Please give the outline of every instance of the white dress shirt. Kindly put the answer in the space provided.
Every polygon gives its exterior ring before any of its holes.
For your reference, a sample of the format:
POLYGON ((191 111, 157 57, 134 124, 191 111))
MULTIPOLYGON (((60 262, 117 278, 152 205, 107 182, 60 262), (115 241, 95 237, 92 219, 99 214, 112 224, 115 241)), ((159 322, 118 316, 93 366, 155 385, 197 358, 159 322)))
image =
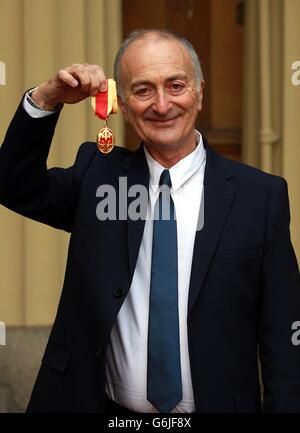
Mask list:
MULTIPOLYGON (((159 195, 159 181, 161 173, 165 168, 155 161, 144 148, 150 174, 149 203, 148 212, 141 244, 132 282, 129 292, 120 310, 112 330, 110 343, 107 352, 106 377, 106 393, 111 399, 133 411, 154 413, 159 411, 147 400, 147 349, 151 264, 154 205, 159 195)), ((178 251, 178 294, 181 372, 182 380, 182 401, 171 411, 189 413, 195 410, 189 359, 187 325, 187 314, 189 287, 195 237, 202 194, 206 154, 200 133, 196 131, 198 145, 194 151, 169 169, 172 184, 171 193, 175 208, 177 225, 178 251)))
MULTIPOLYGON (((144 148, 150 174, 149 201, 146 221, 142 240, 130 290, 120 310, 112 330, 110 342, 107 351, 106 376, 106 393, 111 399, 133 411, 155 413, 159 411, 147 400, 147 349, 151 264, 154 205, 159 195, 159 181, 161 173, 165 168, 155 161, 144 148)), ((177 225, 178 259, 178 298, 181 370, 182 382, 182 399, 172 412, 190 413, 195 410, 189 359, 187 325, 187 314, 189 287, 195 237, 202 194, 206 155, 201 135, 198 131, 195 131, 197 142, 196 149, 169 169, 172 184, 171 193, 175 208, 177 225)), ((28 114, 36 118, 50 115, 54 112, 41 110, 34 107, 24 98, 23 105, 28 114)))

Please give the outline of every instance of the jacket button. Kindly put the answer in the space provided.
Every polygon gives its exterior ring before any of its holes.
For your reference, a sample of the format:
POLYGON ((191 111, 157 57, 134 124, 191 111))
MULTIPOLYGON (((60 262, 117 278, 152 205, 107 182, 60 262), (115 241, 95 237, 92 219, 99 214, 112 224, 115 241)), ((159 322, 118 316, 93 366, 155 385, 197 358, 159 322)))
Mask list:
POLYGON ((103 347, 99 347, 96 352, 96 357, 98 358, 102 357, 102 356, 104 352, 104 351, 103 347))
POLYGON ((118 288, 115 288, 114 292, 114 296, 118 298, 119 298, 123 297, 125 292, 124 288, 120 287, 116 287, 118 288))

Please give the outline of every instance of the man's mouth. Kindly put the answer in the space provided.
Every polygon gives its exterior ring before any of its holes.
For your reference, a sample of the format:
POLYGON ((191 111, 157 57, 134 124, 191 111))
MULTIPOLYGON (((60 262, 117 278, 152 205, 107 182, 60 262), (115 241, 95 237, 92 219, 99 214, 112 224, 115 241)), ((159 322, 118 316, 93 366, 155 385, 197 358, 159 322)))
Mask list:
POLYGON ((150 122, 155 126, 158 127, 168 127, 173 126, 176 122, 179 116, 180 115, 178 115, 171 118, 164 119, 162 118, 150 118, 146 120, 150 122))

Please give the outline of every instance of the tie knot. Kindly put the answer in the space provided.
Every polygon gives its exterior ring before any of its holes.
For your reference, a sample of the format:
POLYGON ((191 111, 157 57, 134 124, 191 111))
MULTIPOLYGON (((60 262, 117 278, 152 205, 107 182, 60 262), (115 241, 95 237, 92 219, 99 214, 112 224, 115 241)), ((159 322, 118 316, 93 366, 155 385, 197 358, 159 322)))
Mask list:
POLYGON ((159 184, 160 186, 165 185, 167 185, 170 189, 172 185, 169 170, 164 169, 161 174, 159 184))

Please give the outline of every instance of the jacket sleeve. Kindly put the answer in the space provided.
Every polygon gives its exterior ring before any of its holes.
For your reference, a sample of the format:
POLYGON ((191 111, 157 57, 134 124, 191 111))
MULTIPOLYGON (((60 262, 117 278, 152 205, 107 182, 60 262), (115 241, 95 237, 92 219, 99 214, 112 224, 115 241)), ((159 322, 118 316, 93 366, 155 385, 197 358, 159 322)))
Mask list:
POLYGON ((55 168, 47 169, 47 159, 52 139, 59 116, 59 112, 43 118, 33 118, 26 113, 21 102, 10 124, 0 151, 0 203, 6 207, 22 215, 60 229, 71 231, 80 183, 95 153, 95 146, 91 143, 85 143, 80 148, 73 166, 65 169, 61 168, 55 168))
POLYGON ((286 182, 281 178, 273 177, 269 192, 268 214, 266 224, 266 233, 265 250, 262 271, 262 286, 260 308, 259 335, 259 354, 261 363, 263 387, 264 387, 263 412, 300 412, 300 345, 294 345, 292 324, 300 320, 300 282, 298 265, 290 238, 289 224, 290 220, 288 195, 286 182))

